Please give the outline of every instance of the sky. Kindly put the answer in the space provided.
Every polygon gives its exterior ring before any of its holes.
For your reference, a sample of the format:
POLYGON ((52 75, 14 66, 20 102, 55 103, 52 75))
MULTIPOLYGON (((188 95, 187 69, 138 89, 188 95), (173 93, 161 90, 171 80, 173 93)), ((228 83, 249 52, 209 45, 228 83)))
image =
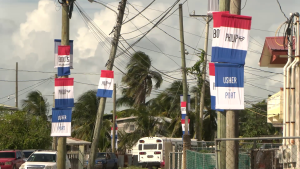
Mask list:
MULTIPOLYGON (((1 56, 0 67, 0 104, 15 106, 15 66, 17 61, 19 66, 19 107, 23 106, 22 101, 30 91, 39 90, 48 100, 51 106, 53 101, 54 82, 53 78, 56 71, 54 67, 54 39, 61 39, 61 8, 57 0, 0 0, 0 52, 1 56)), ((196 51, 192 48, 200 49, 204 48, 205 23, 202 18, 192 18, 188 16, 195 10, 195 14, 204 15, 207 11, 207 0, 186 0, 181 0, 173 9, 174 13, 160 24, 159 28, 154 28, 149 34, 133 47, 136 51, 140 50, 149 55, 155 68, 170 76, 182 79, 180 70, 181 64, 180 43, 174 39, 180 39, 179 28, 178 4, 183 3, 184 38, 186 44, 193 48, 185 47, 189 53, 186 57, 187 68, 191 66, 197 61, 196 51)), ((263 71, 282 73, 282 68, 261 68, 258 64, 263 46, 266 37, 274 36, 277 28, 286 20, 279 7, 276 0, 254 0, 248 1, 242 0, 242 15, 252 16, 251 36, 245 66, 245 100, 247 104, 260 101, 279 91, 282 86, 283 76, 279 74, 269 73, 263 71), (256 70, 251 68, 261 69, 265 71, 256 70)), ((104 68, 109 56, 110 45, 106 43, 106 47, 98 41, 86 25, 79 12, 75 7, 70 23, 70 39, 74 41, 74 66, 69 77, 73 77, 75 82, 74 87, 75 101, 83 93, 89 90, 96 90, 98 85, 100 73, 104 68)), ((155 0, 151 6, 140 15, 122 26, 121 35, 132 45, 140 36, 141 32, 145 32, 153 26, 145 17, 152 20, 160 15, 173 4, 175 0, 155 0), (143 27, 139 30, 135 31, 137 27, 143 27)), ((111 32, 116 22, 116 13, 98 3, 91 3, 87 0, 77 0, 77 2, 87 14, 108 37, 112 37, 111 32)), ((125 22, 138 13, 132 6, 141 11, 152 1, 130 0, 125 13, 125 22)), ((296 12, 300 5, 300 1, 294 0, 285 1, 279 0, 283 11, 288 17, 291 12, 296 12)), ((115 61, 115 66, 124 72, 129 58, 124 55, 119 55, 115 61)), ((120 97, 121 87, 125 85, 121 83, 122 73, 114 68, 117 87, 117 97, 120 97)), ((163 75, 164 81, 159 91, 152 92, 151 99, 171 84, 172 80, 163 75)), ((118 0, 101 0, 105 4, 117 12, 118 0)), ((210 22, 208 49, 208 54, 211 53, 212 22, 210 22)), ((112 109, 112 99, 107 99, 105 113, 109 113, 112 109)), ((188 86, 191 87, 195 85, 194 77, 188 76, 188 86)), ((127 45, 123 40, 122 44, 127 45)), ((208 55, 208 60, 212 59, 208 55)))

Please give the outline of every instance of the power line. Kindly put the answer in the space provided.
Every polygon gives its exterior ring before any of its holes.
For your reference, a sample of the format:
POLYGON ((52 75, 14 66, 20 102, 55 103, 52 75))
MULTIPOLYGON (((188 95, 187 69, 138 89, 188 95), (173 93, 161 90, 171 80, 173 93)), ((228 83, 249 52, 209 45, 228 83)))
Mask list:
POLYGON ((277 2, 279 6, 280 10, 286 19, 288 20, 288 18, 283 11, 279 2, 279 0, 277 0, 277 2))

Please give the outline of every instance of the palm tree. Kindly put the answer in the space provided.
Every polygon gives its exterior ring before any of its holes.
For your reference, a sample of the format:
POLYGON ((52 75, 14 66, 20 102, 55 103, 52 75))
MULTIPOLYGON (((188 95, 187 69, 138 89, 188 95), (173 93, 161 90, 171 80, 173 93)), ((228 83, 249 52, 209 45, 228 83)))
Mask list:
MULTIPOLYGON (((97 115, 97 111, 100 99, 96 96, 97 91, 95 90, 89 90, 81 95, 78 100, 75 104, 72 114, 72 136, 80 139, 88 141, 92 141, 93 131, 94 133, 95 120, 97 115)), ((101 137, 100 141, 99 142, 99 149, 101 150, 105 150, 110 144, 110 139, 111 115, 104 115, 103 117, 103 121, 100 133, 101 137)))
POLYGON ((46 98, 41 95, 43 94, 39 91, 37 90, 35 91, 31 91, 31 92, 27 94, 26 99, 22 100, 22 106, 24 111, 30 114, 42 117, 43 119, 47 119, 49 104, 46 98))
MULTIPOLYGON (((134 53, 130 59, 128 64, 127 65, 127 75, 123 76, 122 81, 122 82, 128 86, 129 87, 122 91, 124 97, 131 98, 134 100, 133 105, 133 106, 137 106, 141 104, 145 104, 146 102, 146 97, 150 96, 153 86, 155 89, 159 88, 163 81, 162 77, 160 73, 152 70, 150 70, 151 66, 151 60, 149 56, 143 52, 139 51, 134 53)), ((121 100, 122 99, 117 100, 120 102, 121 100)))

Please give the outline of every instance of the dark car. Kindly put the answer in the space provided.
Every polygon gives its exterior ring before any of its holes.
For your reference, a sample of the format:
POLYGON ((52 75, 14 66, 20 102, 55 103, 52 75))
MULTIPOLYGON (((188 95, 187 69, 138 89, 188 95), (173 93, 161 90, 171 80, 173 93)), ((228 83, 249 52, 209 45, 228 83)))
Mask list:
POLYGON ((27 161, 28 157, 35 151, 37 150, 33 149, 29 149, 27 150, 22 150, 23 153, 25 157, 24 158, 25 161, 27 161))
POLYGON ((0 153, 0 168, 3 169, 18 169, 25 161, 23 160, 24 156, 24 154, 19 150, 1 150, 0 153))
MULTIPOLYGON (((95 168, 100 169, 118 169, 118 160, 117 156, 113 153, 104 152, 100 152, 99 154, 98 152, 95 160, 95 168)), ((85 164, 85 169, 88 163, 88 159, 85 164)))

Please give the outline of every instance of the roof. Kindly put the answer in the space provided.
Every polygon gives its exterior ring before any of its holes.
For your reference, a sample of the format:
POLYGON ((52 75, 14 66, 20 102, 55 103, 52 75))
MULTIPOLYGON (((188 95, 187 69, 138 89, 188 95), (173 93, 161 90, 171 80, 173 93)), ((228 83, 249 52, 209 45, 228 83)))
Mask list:
POLYGON ((19 109, 17 107, 7 106, 9 105, 0 104, 0 108, 3 108, 9 110, 13 110, 17 111, 19 109))
MULTIPOLYGON (((262 67, 280 68, 284 67, 284 66, 287 61, 288 53, 288 49, 286 46, 284 49, 283 42, 284 38, 283 36, 279 36, 277 37, 266 37, 264 45, 259 62, 259 66, 262 67)), ((293 55, 295 50, 295 44, 293 47, 293 55)))
POLYGON ((67 139, 66 144, 69 145, 89 145, 92 143, 87 141, 86 141, 71 137, 67 137, 67 139))
MULTIPOLYGON (((138 118, 137 116, 132 116, 130 117, 120 118, 116 119, 117 123, 119 121, 123 121, 130 120, 138 118)), ((159 122, 162 122, 163 120, 169 122, 169 123, 173 120, 171 118, 163 117, 154 117, 154 119, 159 119, 159 122)))

